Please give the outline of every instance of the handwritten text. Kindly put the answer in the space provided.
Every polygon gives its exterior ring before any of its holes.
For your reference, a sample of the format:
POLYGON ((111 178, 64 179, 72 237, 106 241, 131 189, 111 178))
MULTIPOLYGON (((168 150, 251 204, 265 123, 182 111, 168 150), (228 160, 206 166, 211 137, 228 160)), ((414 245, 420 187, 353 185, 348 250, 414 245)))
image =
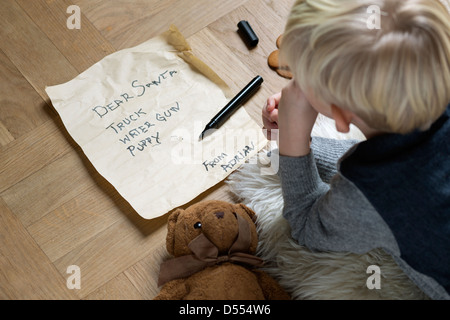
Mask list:
POLYGON ((158 75, 157 80, 153 80, 147 83, 141 83, 137 80, 132 81, 131 86, 137 92, 133 94, 127 93, 123 93, 114 98, 109 104, 96 106, 91 110, 99 117, 102 118, 109 113, 114 111, 131 100, 144 96, 149 90, 152 86, 158 86, 162 84, 166 80, 173 78, 178 72, 174 70, 166 70, 158 75))

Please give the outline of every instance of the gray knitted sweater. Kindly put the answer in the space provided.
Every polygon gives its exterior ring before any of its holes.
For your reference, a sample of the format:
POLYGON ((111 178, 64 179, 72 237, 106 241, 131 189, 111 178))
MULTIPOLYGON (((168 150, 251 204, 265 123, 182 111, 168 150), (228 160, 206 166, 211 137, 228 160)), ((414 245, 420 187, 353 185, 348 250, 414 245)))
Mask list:
MULTIPOLYGON (((350 140, 337 140, 313 137, 311 147, 311 153, 303 157, 292 157, 280 156, 279 171, 284 201, 283 216, 289 221, 293 238, 300 244, 316 251, 342 251, 362 254, 376 248, 381 248, 391 255, 408 277, 432 299, 449 299, 450 297, 445 287, 449 272, 448 257, 439 257, 443 260, 443 266, 436 262, 436 270, 425 269, 424 265, 430 265, 430 260, 416 260, 417 256, 423 254, 416 247, 408 248, 418 234, 405 235, 403 220, 391 221, 386 215, 394 216, 401 213, 410 214, 406 208, 411 202, 396 193, 398 185, 392 184, 396 179, 395 173, 390 172, 391 168, 390 163, 399 164, 398 154, 390 152, 385 158, 369 158, 365 161, 350 161, 358 158, 358 148, 377 151, 377 140, 361 142, 350 140), (379 195, 389 193, 389 201, 395 204, 387 207, 379 195), (343 161, 352 162, 344 175, 341 168, 343 161), (381 172, 373 163, 383 163, 381 172), (416 250, 414 254, 408 254, 408 249, 416 250), (365 176, 364 171, 373 173, 365 176), (382 177, 385 172, 391 176, 382 177), (363 184, 366 180, 368 188, 363 184)), ((417 244, 428 250, 435 245, 438 254, 448 254, 448 234, 440 235, 443 240, 441 248, 439 243, 428 243, 422 238, 417 244)), ((449 226, 449 207, 442 209, 441 221, 436 224, 449 226)), ((429 219, 423 215, 411 216, 412 223, 423 224, 420 219, 429 219)), ((396 137, 385 137, 380 143, 384 148, 387 141, 396 141, 396 137)), ((429 206, 428 210, 439 210, 442 206, 434 208, 429 206)), ((427 206, 432 204, 426 201, 422 205, 427 206)), ((404 180, 407 193, 409 187, 404 180)), ((418 227, 418 233, 425 232, 418 227)), ((391 150, 399 148, 396 144, 391 150)), ((401 145, 405 144, 401 136, 401 145)))

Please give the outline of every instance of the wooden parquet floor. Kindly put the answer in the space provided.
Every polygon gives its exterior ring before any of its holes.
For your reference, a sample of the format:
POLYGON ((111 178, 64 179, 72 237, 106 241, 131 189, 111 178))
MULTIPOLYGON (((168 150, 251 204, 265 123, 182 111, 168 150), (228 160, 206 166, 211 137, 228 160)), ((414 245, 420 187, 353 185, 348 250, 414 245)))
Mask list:
MULTIPOLYGON (((45 87, 67 82, 107 55, 121 49, 137 45, 163 32, 173 23, 180 29, 197 55, 214 69, 236 93, 251 79, 259 73, 265 80, 263 86, 245 107, 248 113, 261 124, 260 110, 266 98, 281 89, 287 82, 267 66, 267 56, 276 49, 275 41, 282 32, 293 0, 35 0, 2 0, 0 10, 0 299, 151 299, 159 292, 156 283, 160 260, 166 255, 165 244, 167 215, 153 220, 143 220, 105 179, 97 173, 80 148, 68 134, 45 92, 45 87), (237 23, 241 20, 248 20, 261 40, 256 48, 249 50, 237 33, 237 23), (81 11, 81 28, 72 30, 67 28, 67 20, 72 14, 66 10, 71 5, 78 5, 81 11), (68 268, 73 265, 78 266, 80 271, 80 289, 67 287, 68 268)), ((221 183, 192 201, 215 199, 232 200, 225 184, 221 183)))

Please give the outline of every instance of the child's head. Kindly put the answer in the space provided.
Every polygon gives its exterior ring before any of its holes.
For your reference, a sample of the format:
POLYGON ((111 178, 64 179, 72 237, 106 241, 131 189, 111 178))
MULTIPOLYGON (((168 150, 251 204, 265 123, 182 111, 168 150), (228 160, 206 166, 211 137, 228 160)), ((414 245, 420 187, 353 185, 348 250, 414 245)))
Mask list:
POLYGON ((288 19, 281 49, 282 57, 293 73, 296 81, 304 91, 308 90, 325 102, 353 112, 372 128, 389 132, 405 133, 418 129, 425 129, 443 113, 450 99, 450 16, 448 0, 297 0, 288 19))

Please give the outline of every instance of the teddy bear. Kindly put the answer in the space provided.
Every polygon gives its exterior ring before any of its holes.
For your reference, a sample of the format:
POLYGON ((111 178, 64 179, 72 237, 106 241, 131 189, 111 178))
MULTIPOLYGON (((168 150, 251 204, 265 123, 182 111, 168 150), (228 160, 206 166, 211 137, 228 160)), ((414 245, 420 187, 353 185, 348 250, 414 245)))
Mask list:
POLYGON ((161 263, 158 285, 162 287, 155 300, 289 300, 290 296, 273 278, 263 271, 258 269, 262 264, 262 260, 255 255, 258 243, 258 237, 255 223, 256 215, 254 211, 243 204, 233 204, 225 201, 213 200, 205 200, 194 204, 185 209, 177 209, 169 215, 166 242, 167 251, 174 257, 161 263))

